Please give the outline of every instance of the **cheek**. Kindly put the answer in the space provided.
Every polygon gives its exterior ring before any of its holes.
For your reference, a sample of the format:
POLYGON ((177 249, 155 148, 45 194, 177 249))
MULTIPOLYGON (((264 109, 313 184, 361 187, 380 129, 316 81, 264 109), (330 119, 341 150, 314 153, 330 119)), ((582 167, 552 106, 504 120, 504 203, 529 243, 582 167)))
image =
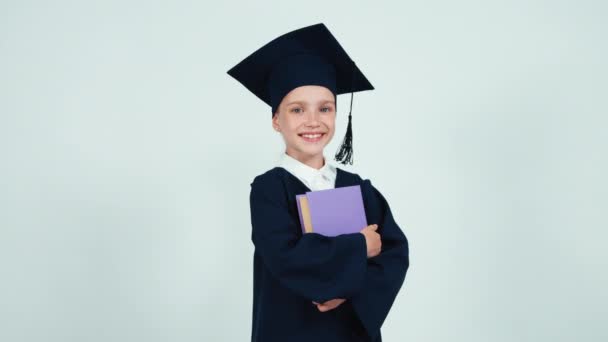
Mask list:
POLYGON ((332 132, 335 130, 335 117, 330 119, 329 119, 325 122, 327 127, 328 127, 328 130, 332 132))
POLYGON ((298 139, 298 128, 297 124, 296 126, 289 126, 286 132, 286 135, 288 135, 290 139, 298 139))
POLYGON ((332 139, 335 133, 335 126, 333 124, 329 123, 325 126, 327 126, 327 134, 326 138, 328 141, 332 139))
POLYGON ((334 137, 335 132, 336 131, 332 128, 329 132, 327 137, 329 141, 330 140, 334 137))

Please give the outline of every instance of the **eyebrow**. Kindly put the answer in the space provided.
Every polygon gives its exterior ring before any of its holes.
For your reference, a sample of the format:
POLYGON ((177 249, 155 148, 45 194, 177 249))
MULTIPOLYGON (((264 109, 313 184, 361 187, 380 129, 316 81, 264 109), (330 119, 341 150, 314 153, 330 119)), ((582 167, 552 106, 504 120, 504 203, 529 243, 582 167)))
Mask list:
MULTIPOLYGON (((331 100, 322 100, 317 103, 322 104, 328 103, 335 104, 335 101, 331 100)), ((302 101, 293 101, 289 103, 288 102, 287 106, 294 104, 306 104, 306 102, 302 101)))

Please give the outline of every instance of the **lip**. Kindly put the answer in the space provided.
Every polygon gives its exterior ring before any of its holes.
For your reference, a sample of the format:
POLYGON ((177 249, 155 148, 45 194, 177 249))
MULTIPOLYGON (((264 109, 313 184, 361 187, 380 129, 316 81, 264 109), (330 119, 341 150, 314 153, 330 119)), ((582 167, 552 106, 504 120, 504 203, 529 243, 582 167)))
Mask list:
POLYGON ((298 134, 304 141, 313 143, 322 140, 326 134, 327 133, 321 132, 304 132, 306 133, 302 133, 298 134), (310 139, 303 136, 304 135, 308 135, 308 134, 312 135, 316 134, 320 134, 322 135, 315 139, 310 139))

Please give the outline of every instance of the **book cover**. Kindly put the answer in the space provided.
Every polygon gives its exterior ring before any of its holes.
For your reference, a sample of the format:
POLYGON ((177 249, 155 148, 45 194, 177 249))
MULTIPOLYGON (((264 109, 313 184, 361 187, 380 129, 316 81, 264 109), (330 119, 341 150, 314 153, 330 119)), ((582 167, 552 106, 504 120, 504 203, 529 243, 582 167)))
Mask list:
POLYGON ((364 207, 360 185, 349 186, 308 192, 304 194, 296 195, 296 199, 302 232, 305 233, 313 232, 328 236, 335 236, 343 234, 359 232, 368 225, 364 207))

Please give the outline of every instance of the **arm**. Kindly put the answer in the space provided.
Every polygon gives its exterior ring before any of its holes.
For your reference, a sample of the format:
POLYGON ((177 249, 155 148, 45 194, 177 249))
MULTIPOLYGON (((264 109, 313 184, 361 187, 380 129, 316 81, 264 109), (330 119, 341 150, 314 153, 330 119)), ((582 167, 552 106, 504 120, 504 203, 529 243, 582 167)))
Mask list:
POLYGON ((330 238, 317 233, 298 234, 300 226, 289 213, 287 205, 278 192, 282 187, 275 184, 265 184, 261 181, 255 179, 251 185, 250 201, 252 230, 252 240, 264 263, 270 271, 284 286, 311 301, 322 302, 334 298, 347 298, 359 291, 362 286, 367 267, 367 251, 365 237, 360 233, 345 234, 330 238))
POLYGON ((366 206, 369 222, 379 223, 378 231, 381 236, 382 250, 380 254, 368 260, 368 267, 363 286, 357 294, 349 299, 356 313, 367 332, 373 338, 378 333, 404 281, 406 273, 409 267, 409 251, 408 240, 393 218, 389 205, 381 193, 373 186, 369 180, 365 180, 361 185, 362 189, 365 193, 366 206))

